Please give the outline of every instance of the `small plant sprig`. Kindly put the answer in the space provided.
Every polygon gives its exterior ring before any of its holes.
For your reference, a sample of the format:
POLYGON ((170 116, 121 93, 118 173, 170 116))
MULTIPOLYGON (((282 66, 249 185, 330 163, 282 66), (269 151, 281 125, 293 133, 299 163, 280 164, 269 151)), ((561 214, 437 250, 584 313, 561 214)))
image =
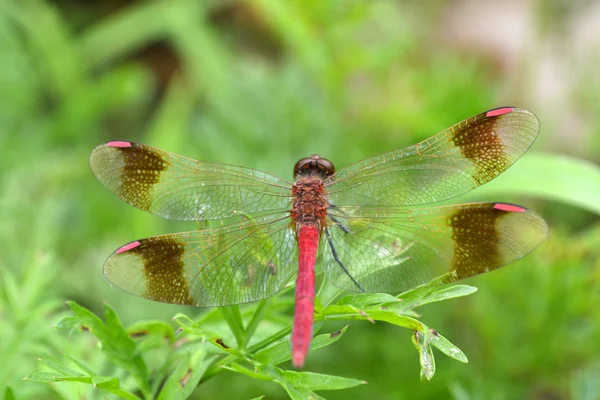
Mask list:
MULTIPOLYGON (((282 386, 291 399, 321 398, 314 391, 347 389, 367 383, 358 379, 280 368, 291 359, 289 336, 292 327, 284 322, 287 297, 281 294, 248 307, 233 306, 212 309, 194 320, 183 313, 172 318, 179 328, 162 321, 141 321, 125 329, 114 311, 109 305, 105 305, 104 321, 89 310, 72 301, 66 302, 73 314, 62 319, 56 327, 69 333, 86 332, 94 335, 105 360, 101 374, 65 353, 62 362, 40 360, 45 370, 28 375, 25 380, 49 383, 66 381, 84 383, 126 399, 186 399, 203 382, 220 373, 231 371, 256 379, 274 382, 282 386), (229 332, 222 331, 226 324, 229 332)), ((476 291, 475 287, 456 285, 447 287, 423 286, 396 296, 385 294, 357 294, 342 296, 343 292, 326 281, 320 288, 315 310, 315 331, 319 332, 325 320, 366 320, 371 322, 382 321, 410 329, 414 332, 412 340, 420 355, 421 379, 431 380, 435 373, 435 361, 432 347, 461 362, 468 362, 464 353, 436 331, 419 321, 415 308, 430 303, 468 295, 476 291)), ((338 331, 316 335, 312 343, 311 351, 330 345, 341 339, 349 326, 345 326, 338 331)))

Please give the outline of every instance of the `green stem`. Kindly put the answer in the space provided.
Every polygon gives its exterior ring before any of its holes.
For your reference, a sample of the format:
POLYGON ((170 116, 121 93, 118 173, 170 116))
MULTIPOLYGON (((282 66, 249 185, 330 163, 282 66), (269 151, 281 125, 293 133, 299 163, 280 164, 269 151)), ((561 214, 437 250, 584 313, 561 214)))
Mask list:
POLYGON ((240 310, 239 305, 232 305, 234 306, 222 307, 221 306, 220 310, 235 338, 239 348, 243 348, 245 345, 245 332, 242 319, 240 310))
MULTIPOLYGON (((291 332, 291 325, 288 327, 283 329, 271 336, 256 344, 252 346, 247 349, 246 354, 253 354, 263 349, 280 340, 286 336, 291 332)), ((239 359, 239 357, 231 355, 224 358, 208 369, 204 375, 202 381, 204 382, 212 377, 218 373, 225 370, 220 367, 228 365, 235 361, 239 359)))
POLYGON ((141 399, 137 396, 129 392, 125 391, 121 389, 104 389, 107 391, 121 397, 121 398, 129 400, 139 400, 141 399))
POLYGON ((251 319, 248 325, 245 330, 245 341, 244 346, 240 346, 240 350, 244 350, 246 344, 248 343, 255 332, 265 313, 267 309, 271 302, 270 300, 266 299, 260 302, 251 319))

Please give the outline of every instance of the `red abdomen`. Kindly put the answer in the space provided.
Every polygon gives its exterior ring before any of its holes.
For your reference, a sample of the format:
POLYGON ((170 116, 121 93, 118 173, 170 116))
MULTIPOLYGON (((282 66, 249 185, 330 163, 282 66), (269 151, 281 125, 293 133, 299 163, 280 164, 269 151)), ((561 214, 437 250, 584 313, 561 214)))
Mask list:
POLYGON ((309 349, 313 331, 313 321, 315 286, 315 275, 314 270, 320 234, 319 228, 315 225, 303 225, 298 228, 299 263, 299 267, 296 286, 296 295, 294 321, 292 333, 292 359, 293 365, 297 368, 302 367, 304 363, 309 349))

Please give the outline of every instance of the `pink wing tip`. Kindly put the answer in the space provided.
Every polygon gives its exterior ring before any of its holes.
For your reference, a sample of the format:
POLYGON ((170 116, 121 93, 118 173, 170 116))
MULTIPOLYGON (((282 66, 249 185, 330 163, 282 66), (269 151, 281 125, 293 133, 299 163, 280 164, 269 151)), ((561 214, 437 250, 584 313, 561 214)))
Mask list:
POLYGON ((514 111, 514 108, 512 107, 506 107, 504 108, 500 108, 488 111, 486 114, 486 117, 491 117, 498 116, 510 113, 514 111))
POLYGON ((511 204, 503 203, 496 203, 493 208, 499 210, 507 212, 515 212, 522 213, 526 211, 526 208, 519 206, 511 204))
POLYGON ((124 148, 128 147, 132 147, 132 145, 130 142, 124 141, 112 141, 105 144, 110 147, 124 148))
POLYGON ((136 242, 132 242, 125 245, 116 250, 116 254, 120 254, 135 248, 139 246, 141 243, 138 241, 134 241, 136 242))

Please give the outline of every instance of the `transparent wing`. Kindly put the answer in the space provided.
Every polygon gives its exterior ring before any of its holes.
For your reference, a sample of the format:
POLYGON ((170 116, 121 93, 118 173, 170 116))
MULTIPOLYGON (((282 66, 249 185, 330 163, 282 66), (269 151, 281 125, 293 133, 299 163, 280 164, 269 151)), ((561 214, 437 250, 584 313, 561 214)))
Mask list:
POLYGON ((291 183, 272 175, 257 170, 224 164, 201 162, 138 143, 126 142, 109 142, 94 149, 90 157, 90 163, 93 171, 99 180, 122 200, 133 206, 164 218, 178 220, 199 220, 222 219, 246 214, 290 208, 291 183))
POLYGON ((108 258, 104 266, 104 274, 112 284, 131 294, 160 302, 204 306, 222 306, 255 301, 268 297, 281 289, 296 274, 297 246, 290 224, 289 214, 275 214, 270 216, 250 220, 216 229, 158 236, 132 242, 120 248, 108 258))
POLYGON ((362 290, 370 292, 401 292, 429 282, 448 283, 495 269, 521 258, 539 246, 547 237, 547 225, 541 217, 531 211, 519 206, 503 203, 476 203, 451 206, 411 209, 396 207, 338 207, 332 215, 336 222, 328 228, 338 259, 360 286, 356 285, 335 259, 328 243, 322 243, 325 274, 336 285, 354 291, 362 290))
POLYGON ((465 193, 491 180, 507 169, 531 146, 539 130, 539 122, 535 115, 526 109, 505 107, 483 113, 461 122, 446 130, 420 143, 409 147, 388 152, 364 160, 340 170, 326 181, 332 204, 339 205, 421 205, 442 201, 465 193))

